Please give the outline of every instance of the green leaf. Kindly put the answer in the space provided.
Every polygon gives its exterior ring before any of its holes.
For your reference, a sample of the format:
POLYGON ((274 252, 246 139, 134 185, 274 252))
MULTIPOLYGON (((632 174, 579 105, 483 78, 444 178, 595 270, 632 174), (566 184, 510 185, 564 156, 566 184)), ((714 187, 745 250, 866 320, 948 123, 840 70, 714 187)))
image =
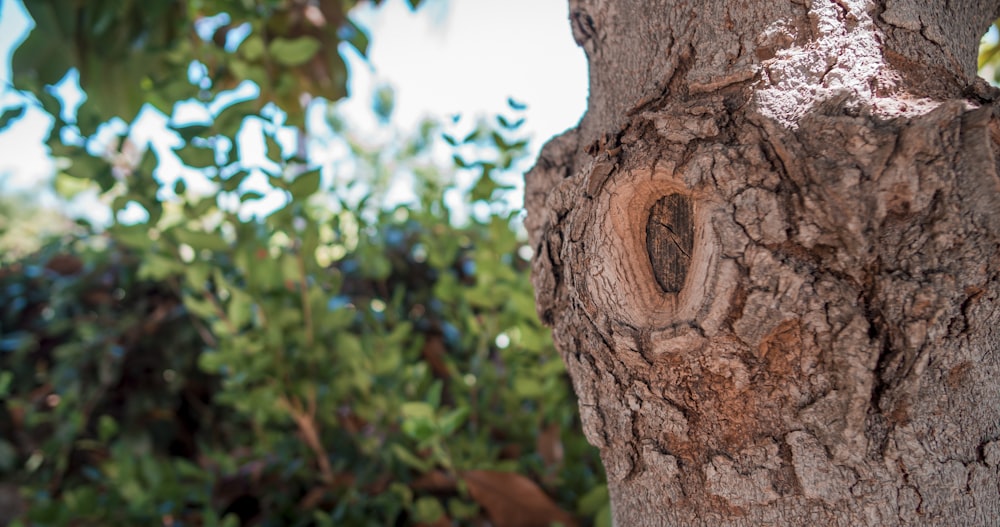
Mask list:
POLYGON ((94 182, 70 176, 60 171, 55 177, 54 186, 57 193, 62 197, 69 199, 85 191, 95 188, 94 182))
POLYGON ((107 443, 117 434, 119 429, 118 424, 110 415, 104 414, 98 418, 98 437, 102 443, 107 443))
POLYGON ((181 137, 185 143, 191 141, 193 138, 198 137, 205 133, 209 128, 209 126, 202 124, 189 124, 185 125, 172 127, 181 137))
POLYGON ((485 200, 490 201, 494 192, 495 191, 501 188, 494 180, 488 170, 484 167, 483 172, 473 187, 470 194, 471 201, 485 200))
POLYGON ((341 29, 342 39, 352 45, 363 57, 367 57, 368 50, 370 42, 368 36, 362 28, 356 24, 348 17, 345 24, 341 29))
POLYGON ((281 146, 277 141, 274 135, 269 133, 264 135, 265 143, 265 152, 268 159, 280 165, 286 158, 285 154, 281 146))
POLYGON ((413 521, 419 523, 433 524, 439 520, 445 513, 444 507, 441 504, 438 499, 428 496, 417 499, 413 506, 413 521))
POLYGON ((205 288, 211 273, 211 269, 209 264, 205 262, 192 262, 184 267, 183 275, 186 283, 196 290, 201 290, 205 288))
POLYGON ((212 148, 197 146, 187 143, 185 145, 175 150, 175 152, 180 159, 186 166, 198 169, 216 166, 215 153, 212 148))
POLYGON ((221 353, 214 351, 205 351, 200 354, 198 358, 198 364, 200 369, 206 373, 217 375, 223 370, 226 365, 226 361, 221 353))
POLYGON ((588 516, 596 515, 601 509, 609 503, 609 495, 606 485, 600 485, 593 488, 584 495, 579 501, 577 506, 577 510, 581 515, 588 516))
POLYGON ((264 197, 264 194, 256 191, 247 191, 240 196, 240 202, 247 202, 245 201, 260 199, 264 197))
MULTIPOLYGON (((338 356, 347 360, 359 358, 363 353, 361 341, 356 335, 350 333, 342 332, 336 336, 336 351, 338 356)), ((349 310, 341 310, 345 313, 349 313, 349 310)))
POLYGON ((525 120, 526 119, 522 118, 516 121, 512 122, 507 119, 502 115, 498 115, 497 118, 499 124, 504 128, 510 130, 515 130, 524 124, 525 120))
POLYGON ((204 320, 212 320, 218 317, 218 313, 214 304, 209 300, 189 294, 184 294, 184 304, 188 311, 200 318, 204 320))
POLYGON ((304 36, 293 39, 278 38, 271 42, 268 48, 271 56, 279 63, 286 66, 298 66, 303 64, 310 60, 320 48, 320 42, 316 39, 310 36, 304 36))
POLYGON ((509 149, 509 145, 503 137, 502 135, 495 131, 490 134, 493 142, 496 147, 501 151, 509 149))
POLYGON ((455 432, 464 422, 470 412, 468 407, 463 406, 452 411, 444 415, 440 420, 439 425, 442 435, 448 436, 455 432))
POLYGON ((177 227, 170 231, 178 242, 189 245, 195 250, 224 251, 229 250, 229 245, 219 234, 200 231, 196 231, 181 227, 177 227))
POLYGON ((148 226, 141 224, 133 225, 115 225, 108 229, 110 234, 117 240, 125 245, 139 250, 143 250, 148 248, 152 245, 152 241, 149 236, 149 230, 148 226))
POLYGON ((173 470, 182 478, 198 481, 207 480, 211 475, 196 464, 184 458, 173 458, 173 470))
POLYGON ((606 504, 606 505, 602 507, 595 517, 594 527, 613 527, 614 525, 612 518, 610 504, 606 504))
POLYGON ((0 371, 0 399, 6 398, 10 394, 10 389, 14 376, 13 372, 8 370, 0 371))
POLYGON ((223 192, 232 192, 237 190, 245 179, 250 175, 250 172, 246 170, 239 170, 221 181, 220 187, 223 192))
MULTIPOLYGON (((184 264, 174 259, 152 251, 147 253, 140 267, 138 275, 141 279, 162 280, 170 276, 180 274, 184 271, 184 264)), ((145 241, 148 243, 148 233, 145 241)))
POLYGON ((111 166, 108 162, 103 159, 91 156, 84 151, 79 150, 70 158, 71 164, 66 170, 67 174, 73 177, 95 181, 101 185, 102 190, 106 191, 110 189, 116 181, 112 175, 111 166))
POLYGON ((185 181, 183 177, 178 177, 174 184, 174 193, 179 196, 183 195, 186 191, 187 186, 185 181))
POLYGON ((401 414, 405 419, 424 418, 433 418, 434 414, 434 407, 428 403, 420 401, 416 401, 414 402, 405 402, 401 407, 401 414))
POLYGON ((470 520, 476 516, 479 513, 480 507, 476 502, 468 502, 455 498, 450 498, 448 501, 448 511, 451 517, 460 520, 470 520))
POLYGON ((507 101, 509 106, 514 110, 518 111, 522 111, 527 109, 527 105, 509 97, 507 101))
MULTIPOLYGON (((212 128, 220 134, 229 137, 235 137, 245 119, 250 116, 255 115, 255 109, 258 101, 251 100, 249 101, 241 101, 224 107, 215 117, 212 128)), ((230 152, 234 154, 238 152, 238 148, 233 147, 230 152)))
POLYGON ((239 290, 233 289, 231 292, 231 298, 228 303, 227 308, 227 316, 232 326, 238 329, 241 328, 251 320, 253 313, 253 300, 251 296, 239 290))
POLYGON ((426 396, 426 401, 432 408, 436 408, 440 407, 443 390, 443 382, 439 379, 434 381, 430 387, 426 396))
POLYGON ((315 193, 319 190, 321 179, 321 173, 319 169, 315 169, 301 174, 287 186, 294 200, 301 200, 315 193))
POLYGON ((421 459, 407 450, 403 446, 394 443, 389 448, 398 460, 422 473, 425 472, 429 472, 433 467, 433 461, 421 459))
POLYGON ((299 262, 297 255, 291 252, 286 252, 282 254, 280 260, 281 272, 282 280, 298 282, 303 278, 302 275, 299 262))
POLYGON ((545 393, 545 389, 542 383, 536 379, 525 377, 515 377, 513 387, 514 391, 519 397, 526 398, 537 398, 543 396, 545 393))
POLYGON ((16 107, 5 109, 0 115, 0 132, 2 132, 11 124, 16 120, 21 118, 25 113, 26 109, 26 105, 23 104, 16 107))
POLYGON ((238 51, 248 60, 254 62, 258 60, 264 53, 265 47, 263 39, 258 35, 251 35, 246 38, 240 46, 238 51))
POLYGON ((377 117, 384 122, 388 122, 391 117, 395 104, 395 99, 394 92, 391 86, 387 85, 383 85, 376 89, 374 96, 373 109, 377 117))
POLYGON ((402 413, 404 418, 402 427, 403 433, 417 441, 422 443, 438 435, 438 428, 434 420, 434 409, 431 405, 421 402, 409 402, 403 404, 402 413))
POLYGON ((153 489, 157 489, 161 484, 164 475, 159 464, 155 458, 148 456, 139 456, 137 460, 139 464, 140 470, 144 477, 146 483, 153 489))

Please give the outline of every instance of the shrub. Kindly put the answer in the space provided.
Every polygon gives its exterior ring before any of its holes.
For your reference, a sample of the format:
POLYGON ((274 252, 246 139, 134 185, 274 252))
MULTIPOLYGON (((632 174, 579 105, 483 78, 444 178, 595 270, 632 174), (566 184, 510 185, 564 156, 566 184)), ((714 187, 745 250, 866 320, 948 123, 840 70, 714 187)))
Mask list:
MULTIPOLYGON (((140 222, 118 222, 105 233, 57 240, 0 271, 0 474, 20 487, 25 512, 17 521, 29 525, 481 525, 487 519, 498 526, 569 524, 607 508, 598 459, 580 435, 575 402, 560 360, 536 316, 527 272, 530 252, 511 224, 515 216, 487 203, 502 189, 495 176, 523 154, 525 142, 508 139, 516 125, 481 127, 461 141, 448 137, 458 168, 478 174, 465 207, 479 211, 464 222, 454 221, 443 197, 454 189, 422 159, 438 130, 430 125, 391 156, 424 173, 419 202, 388 208, 378 204, 373 179, 364 198, 352 201, 331 187, 329 175, 270 149, 279 170, 267 179, 282 199, 274 212, 248 218, 239 204, 263 197, 240 182, 251 175, 234 160, 207 171, 220 192, 198 196, 177 185, 175 200, 159 200, 150 162, 140 163, 106 190, 114 196, 115 213, 138 206, 147 214, 140 222), (467 148, 488 142, 488 154, 467 148)), ((355 173, 378 172, 387 162, 379 148, 354 145, 355 173)), ((204 128, 202 144, 218 139, 204 128)), ((199 147, 196 134, 184 149, 199 147)))

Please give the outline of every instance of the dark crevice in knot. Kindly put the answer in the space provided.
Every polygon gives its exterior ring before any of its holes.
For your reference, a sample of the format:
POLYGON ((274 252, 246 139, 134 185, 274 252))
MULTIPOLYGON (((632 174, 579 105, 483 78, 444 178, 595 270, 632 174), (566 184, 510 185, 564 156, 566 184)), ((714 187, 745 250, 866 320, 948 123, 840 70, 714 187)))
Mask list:
POLYGON ((677 293, 682 289, 690 266, 694 240, 693 208, 690 197, 679 194, 671 194, 657 201, 651 209, 646 226, 646 247, 655 279, 664 292, 677 293))

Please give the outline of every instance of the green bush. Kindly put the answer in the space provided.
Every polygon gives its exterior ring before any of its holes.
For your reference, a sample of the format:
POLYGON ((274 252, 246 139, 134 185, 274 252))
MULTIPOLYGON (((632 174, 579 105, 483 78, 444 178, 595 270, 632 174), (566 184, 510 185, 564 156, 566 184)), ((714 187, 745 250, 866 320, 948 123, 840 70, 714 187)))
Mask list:
MULTIPOLYGON (((584 522, 607 510, 599 460, 580 434, 575 402, 561 362, 535 312, 528 275, 530 252, 514 226, 516 217, 491 203, 503 190, 496 177, 524 154, 513 119, 500 118, 496 127, 482 123, 462 140, 445 136, 457 168, 476 176, 464 206, 479 213, 455 222, 443 196, 457 190, 429 158, 440 129, 427 124, 417 136, 366 147, 342 130, 355 161, 352 177, 368 189, 359 194, 277 148, 275 126, 268 154, 279 168, 266 176, 281 205, 267 216, 248 218, 239 205, 263 197, 242 183, 250 175, 234 157, 222 164, 202 163, 219 192, 199 196, 176 184, 176 199, 159 199, 152 155, 104 185, 117 217, 127 208, 144 210, 142 222, 118 222, 105 232, 58 240, 0 270, 0 479, 17 484, 25 510, 15 525, 478 525, 486 519, 499 526, 584 522), (379 177, 400 164, 420 176, 420 199, 408 206, 384 207, 379 177)), ((210 126, 190 132, 178 153, 192 164, 198 149, 220 137, 210 126)), ((102 174, 108 169, 69 148, 61 153, 102 174)), ((247 110, 236 121, 262 117, 247 110)), ((77 174, 99 183, 98 174, 77 174)))
POLYGON ((66 195, 92 188, 111 211, 112 225, 81 228, 40 245, 27 230, 44 223, 37 218, 0 222, 0 252, 0 276, 0 525, 145 526, 497 525, 607 524, 607 497, 599 460, 580 434, 576 405, 560 359, 535 314, 528 274, 530 252, 508 207, 501 206, 504 178, 527 153, 519 105, 511 101, 511 113, 450 135, 428 122, 410 137, 388 128, 393 104, 391 89, 377 88, 373 111, 380 128, 360 135, 330 107, 346 93, 348 72, 340 50, 368 51, 368 35, 347 16, 356 0, 239 2, 204 0, 183 9, 170 0, 130 4, 55 0, 25 3, 37 26, 13 57, 14 84, 25 93, 20 105, 0 109, 0 132, 35 104, 55 118, 48 145, 59 166, 54 187, 66 195), (206 120, 182 124, 170 118, 165 132, 174 152, 156 151, 142 139, 152 125, 135 117, 144 106, 175 117, 177 103, 201 105, 206 120), (76 67, 86 101, 71 109, 48 88, 76 67), (307 145, 318 142, 344 154, 323 168, 309 158, 307 145), (402 207, 392 201, 394 181, 402 176, 413 181, 417 196, 402 207), (325 124, 317 130, 300 102, 327 98, 325 124), (268 161, 255 164, 244 151, 259 138, 268 161), (259 92, 253 99, 236 99, 232 88, 250 84, 259 92), (263 130, 259 137, 238 139, 252 127, 263 130), (130 122, 120 130, 108 123, 118 116, 130 122), (167 168, 175 153, 183 167, 167 168))

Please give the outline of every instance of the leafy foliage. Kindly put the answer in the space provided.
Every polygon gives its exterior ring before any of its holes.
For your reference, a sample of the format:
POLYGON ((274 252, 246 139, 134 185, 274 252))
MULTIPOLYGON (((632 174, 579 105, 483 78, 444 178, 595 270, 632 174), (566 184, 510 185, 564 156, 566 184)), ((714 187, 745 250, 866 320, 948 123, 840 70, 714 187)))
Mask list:
POLYGON ((293 123, 300 124, 300 102, 304 95, 336 101, 346 95, 347 69, 337 47, 344 41, 364 57, 368 48, 368 35, 346 15, 357 0, 322 0, 314 3, 291 0, 104 0, 81 2, 74 0, 32 0, 24 4, 37 25, 13 59, 16 84, 37 94, 51 106, 51 98, 44 97, 43 86, 56 84, 70 68, 77 68, 88 96, 76 123, 86 136, 92 134, 98 125, 113 115, 131 121, 147 102, 167 114, 178 100, 203 98, 212 90, 227 90, 248 79, 261 89, 260 105, 273 102, 289 110, 293 123), (191 67, 205 69, 200 83, 188 83, 191 67))
MULTIPOLYGON (((48 242, 32 255, 5 258, 0 269, 0 482, 0 504, 8 502, 0 521, 20 525, 499 525, 607 524, 607 496, 598 459, 580 433, 575 401, 560 360, 535 314, 528 274, 530 252, 517 228, 517 217, 496 202, 508 188, 503 177, 526 154, 519 103, 510 100, 510 112, 461 133, 428 121, 412 136, 389 130, 393 91, 379 87, 373 109, 382 129, 363 136, 328 106, 326 131, 305 127, 303 97, 342 98, 347 77, 337 46, 344 41, 364 54, 368 37, 345 15, 355 1, 231 0, 77 2, 46 0, 27 5, 38 26, 15 56, 17 82, 58 119, 48 143, 60 169, 55 186, 68 194, 93 187, 111 210, 112 224, 105 229, 88 227, 48 242), (76 66, 88 101, 74 113, 44 88, 76 66), (173 150, 152 147, 134 115, 146 102, 170 116, 163 132, 173 150), (401 174, 415 181, 416 195, 403 206, 389 199, 394 182, 401 174), (318 142, 347 153, 326 166, 310 160, 308 144, 318 142), (200 103, 205 118, 183 122, 174 108, 179 101, 200 103), (257 98, 234 98, 230 90, 248 79, 260 89, 257 98), (250 159, 247 135, 257 128, 264 159, 250 159), (169 178, 164 167, 177 156, 187 176, 169 178)), ((0 129, 24 113, 21 107, 0 113, 0 129)))
MULTIPOLYGON (((504 519, 505 504, 523 503, 540 519, 571 523, 577 502, 589 491, 601 488, 599 463, 579 433, 575 406, 561 363, 533 310, 526 246, 510 225, 510 213, 494 212, 455 226, 442 199, 448 185, 435 185, 432 165, 423 166, 427 182, 419 204, 388 209, 344 202, 317 171, 280 159, 283 169, 270 180, 286 196, 285 204, 264 218, 245 220, 216 195, 186 197, 179 204, 153 202, 144 167, 134 170, 116 202, 160 206, 144 223, 117 223, 107 233, 50 244, 41 252, 5 268, 0 278, 3 407, 0 469, 27 492, 28 522, 50 525, 234 524, 259 521, 266 525, 473 524, 488 516, 498 525, 530 525, 524 517, 504 519)), ((520 155, 521 142, 481 128, 466 143, 505 144, 488 159, 466 160, 463 165, 480 171, 479 192, 486 200, 493 169, 520 155)), ((436 132, 430 127, 402 147, 416 156, 436 132)), ((358 150, 351 158, 380 162, 376 152, 358 150)))
MULTIPOLYGON (((32 197, 24 192, 8 192, 4 195, 0 195, 0 264, 11 263, 39 250, 48 238, 74 230, 74 224, 59 211, 33 202, 32 197)), ((0 187, 6 182, 0 176, 0 187)))

